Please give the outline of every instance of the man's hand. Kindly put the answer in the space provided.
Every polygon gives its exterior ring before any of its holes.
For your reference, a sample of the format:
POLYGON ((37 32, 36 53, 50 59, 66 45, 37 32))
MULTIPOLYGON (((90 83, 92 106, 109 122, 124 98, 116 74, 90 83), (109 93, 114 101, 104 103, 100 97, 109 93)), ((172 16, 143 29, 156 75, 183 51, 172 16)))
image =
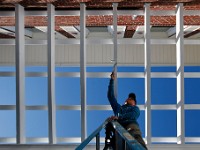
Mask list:
POLYGON ((118 117, 116 116, 112 116, 106 119, 108 120, 106 121, 110 122, 116 120, 118 120, 118 117))
POLYGON ((115 76, 116 77, 114 72, 112 72, 110 76, 113 80, 115 80, 115 76))

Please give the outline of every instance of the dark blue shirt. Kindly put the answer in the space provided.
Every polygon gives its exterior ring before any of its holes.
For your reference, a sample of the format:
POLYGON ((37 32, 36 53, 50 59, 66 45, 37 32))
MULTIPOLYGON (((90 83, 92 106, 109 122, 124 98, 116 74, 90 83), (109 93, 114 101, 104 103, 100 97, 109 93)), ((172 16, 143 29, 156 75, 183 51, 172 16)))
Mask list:
POLYGON ((110 79, 110 83, 109 83, 107 96, 111 106, 114 112, 114 115, 117 116, 118 116, 118 121, 121 125, 125 127, 126 126, 129 124, 133 123, 138 125, 138 124, 137 120, 140 115, 140 110, 138 106, 134 106, 126 104, 125 105, 121 105, 118 103, 116 97, 115 99, 114 90, 114 80, 112 79, 110 79))

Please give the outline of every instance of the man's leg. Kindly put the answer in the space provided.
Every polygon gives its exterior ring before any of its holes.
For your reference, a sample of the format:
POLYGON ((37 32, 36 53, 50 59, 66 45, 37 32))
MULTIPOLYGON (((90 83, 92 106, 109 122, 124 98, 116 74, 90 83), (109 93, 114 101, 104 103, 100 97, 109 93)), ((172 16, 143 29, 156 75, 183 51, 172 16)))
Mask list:
POLYGON ((106 130, 105 135, 106 133, 105 141, 105 145, 104 150, 111 148, 115 149, 114 148, 114 143, 115 145, 114 141, 115 143, 114 138, 115 138, 114 135, 114 130, 111 124, 112 123, 108 123, 105 129, 106 130))
POLYGON ((141 135, 134 135, 134 138, 147 150, 148 150, 144 141, 141 135))
POLYGON ((139 126, 135 124, 131 124, 126 127, 126 128, 129 133, 143 146, 146 150, 148 150, 148 149, 142 137, 142 134, 139 127, 137 127, 139 126))

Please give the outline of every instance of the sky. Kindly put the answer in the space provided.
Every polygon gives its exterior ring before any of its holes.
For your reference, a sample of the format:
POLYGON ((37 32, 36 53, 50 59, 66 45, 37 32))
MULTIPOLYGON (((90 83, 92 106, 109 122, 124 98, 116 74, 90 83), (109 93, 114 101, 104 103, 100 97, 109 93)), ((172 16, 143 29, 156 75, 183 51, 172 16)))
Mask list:
MULTIPOLYGON (((80 78, 74 77, 75 78, 67 77, 56 77, 55 82, 56 105, 80 105, 80 78)), ((152 105, 161 105, 176 104, 176 78, 151 78, 151 101, 152 105)), ((177 130, 176 129, 176 110, 152 110, 152 137, 176 137, 177 130)), ((57 137, 80 137, 81 132, 80 111, 74 110, 56 110, 56 121, 57 137)), ((25 102, 27 106, 38 105, 47 105, 47 77, 25 77, 25 102)), ((48 112, 44 110, 26 110, 26 137, 48 137, 48 112)), ((110 77, 106 78, 87 78, 87 105, 109 105, 107 98, 107 89, 110 77)), ((118 102, 122 105, 130 92, 136 92, 138 104, 143 105, 145 101, 144 94, 144 78, 118 78, 118 102)), ((0 105, 15 105, 16 94, 15 81, 15 77, 6 77, 0 76, 0 105)), ((5 137, 15 137, 16 133, 16 115, 15 110, 0 110, 0 117, 1 121, 0 126, 0 138, 5 137)), ((185 110, 185 137, 200 137, 200 132, 199 128, 200 124, 199 118, 200 114, 200 110, 185 110)), ((200 97, 199 92, 200 78, 185 78, 185 104, 200 104, 200 97)), ((87 112, 87 134, 89 135, 104 122, 107 117, 113 115, 113 111, 91 110, 87 112)), ((118 67, 118 72, 144 72, 144 67, 118 67)), ((112 67, 87 67, 87 72, 112 72, 112 67)), ((151 72, 176 72, 176 67, 166 67, 152 67, 151 72)), ((81 68, 77 67, 56 67, 56 72, 79 72, 81 68)), ((144 138, 145 133, 145 114, 143 110, 141 110, 141 114, 138 121, 144 138)), ((47 72, 47 67, 26 67, 26 72, 47 72)), ((185 67, 185 72, 200 72, 200 67, 185 67)), ((0 67, 0 72, 14 72, 16 68, 12 67, 0 67)), ((100 135, 104 135, 103 130, 100 135)))

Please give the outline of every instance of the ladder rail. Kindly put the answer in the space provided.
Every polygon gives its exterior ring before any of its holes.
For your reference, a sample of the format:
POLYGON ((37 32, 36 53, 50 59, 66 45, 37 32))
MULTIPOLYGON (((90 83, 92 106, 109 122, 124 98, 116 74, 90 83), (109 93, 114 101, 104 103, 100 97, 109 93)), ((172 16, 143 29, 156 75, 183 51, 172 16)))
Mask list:
MULTIPOLYGON (((82 150, 86 145, 87 147, 87 145, 95 136, 98 140, 99 138, 99 136, 98 136, 101 130, 106 127, 106 126, 108 122, 107 119, 104 123, 103 121, 103 124, 102 124, 92 133, 88 136, 89 137, 85 139, 75 150, 82 150)), ((96 143, 98 146, 99 141, 96 143)), ((100 144, 99 145, 100 147, 100 144)))
MULTIPOLYGON (((132 135, 122 126, 116 121, 112 121, 111 123, 115 130, 125 142, 123 146, 124 148, 127 142, 127 146, 132 149, 137 150, 145 150, 145 149, 132 135)), ((123 143, 116 143, 116 145, 121 144, 123 143)), ((118 147, 120 147, 119 145, 118 147)))

